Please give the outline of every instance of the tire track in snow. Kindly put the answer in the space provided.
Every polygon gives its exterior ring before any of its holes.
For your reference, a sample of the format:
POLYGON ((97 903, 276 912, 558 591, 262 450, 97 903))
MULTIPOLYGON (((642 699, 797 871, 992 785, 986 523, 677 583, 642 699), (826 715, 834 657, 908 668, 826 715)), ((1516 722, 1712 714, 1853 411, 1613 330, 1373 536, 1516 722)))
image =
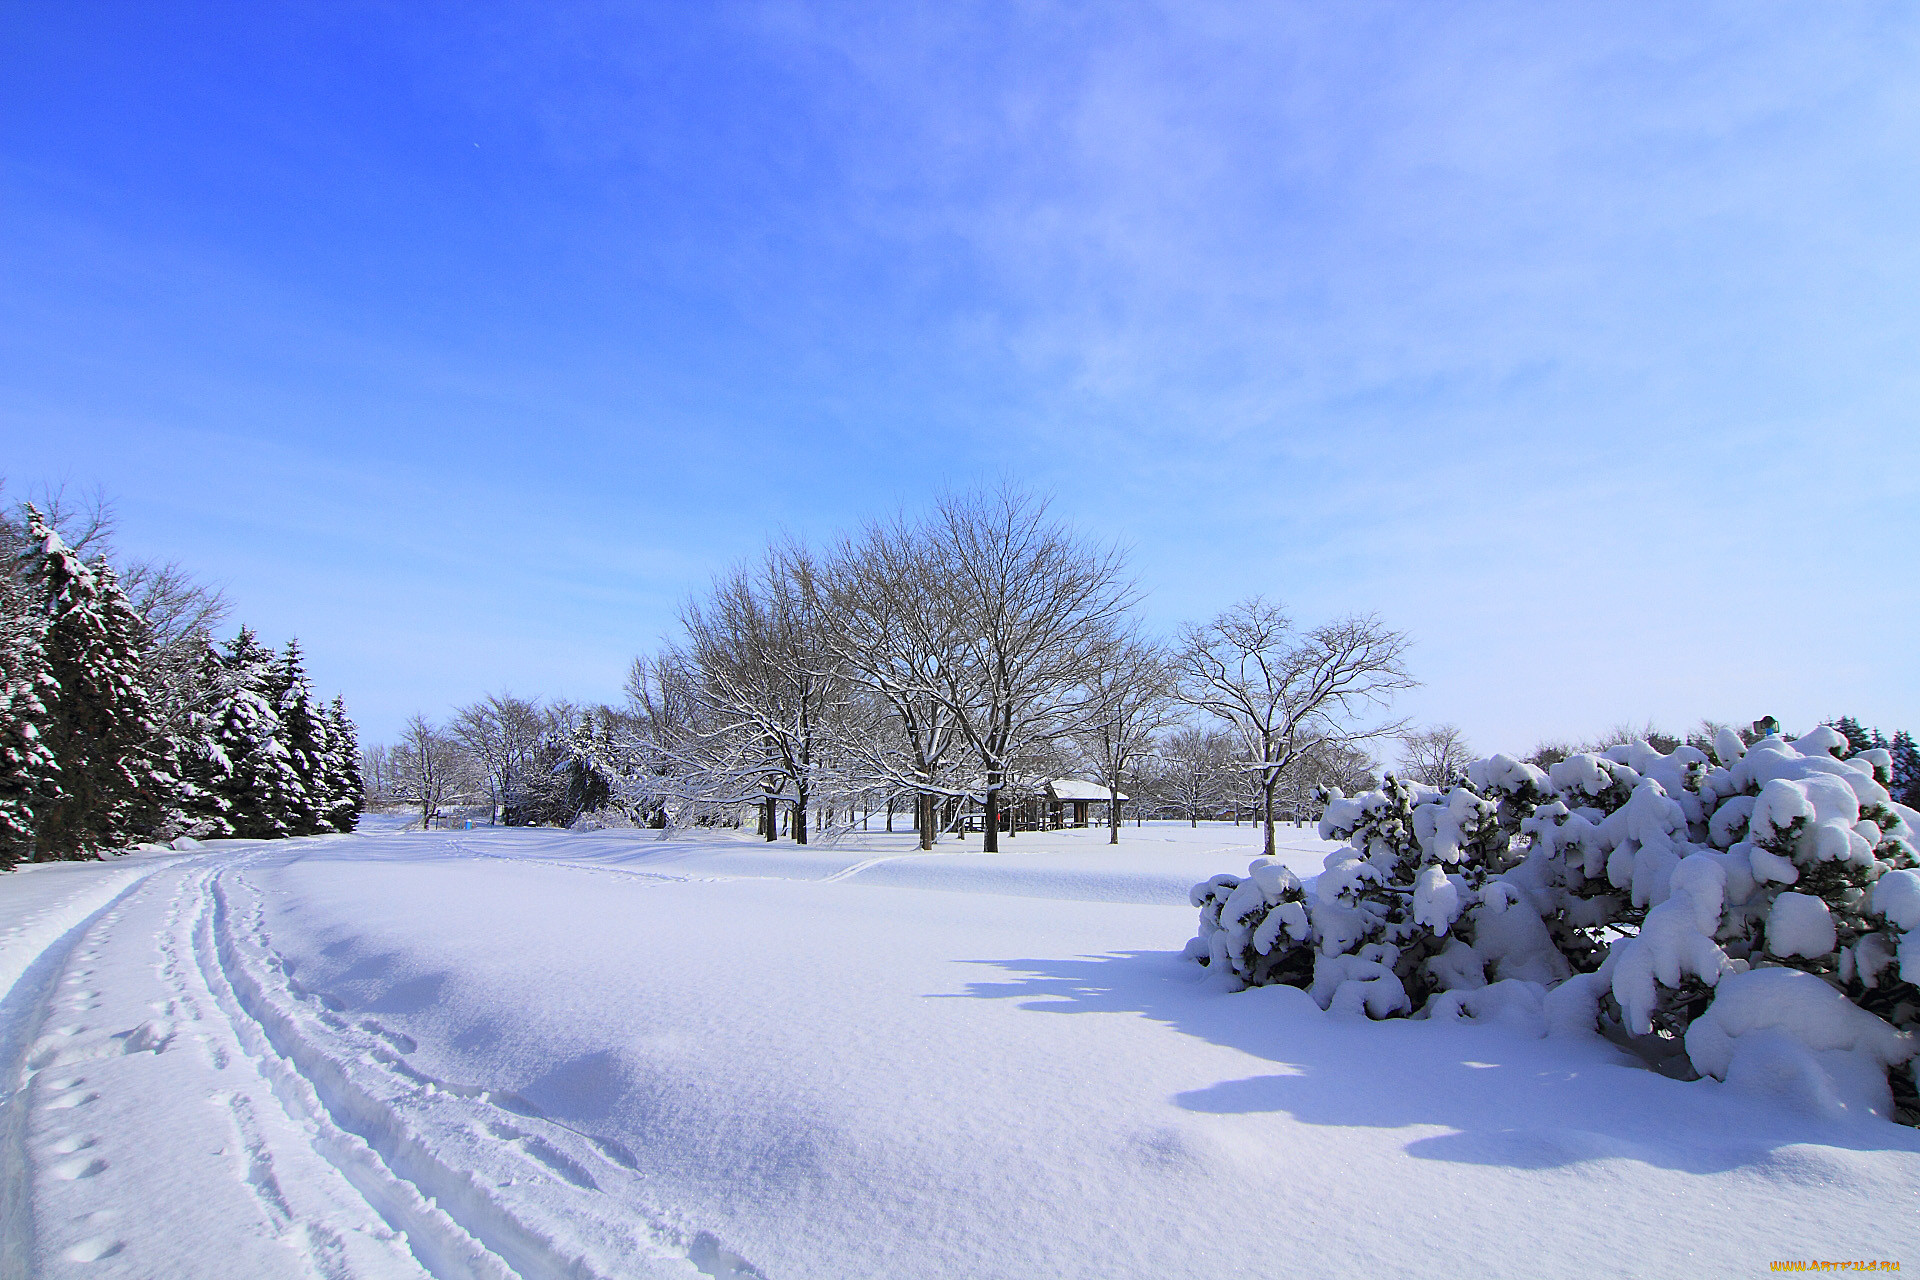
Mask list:
POLYGON ((494 853, 477 848, 470 843, 455 837, 447 841, 447 850, 459 857, 510 863, 518 867, 539 867, 607 875, 664 883, 719 883, 732 881, 740 877, 679 875, 619 866, 543 858, 528 858, 494 853))
POLYGON ((270 1078, 283 1105, 308 1125, 317 1148, 392 1227, 404 1233, 419 1262, 441 1280, 489 1280, 515 1274, 527 1280, 585 1280, 649 1274, 764 1280, 760 1273, 708 1232, 686 1231, 650 1209, 632 1155, 618 1144, 549 1120, 523 1098, 426 1076, 405 1062, 413 1042, 370 1022, 356 1026, 292 979, 265 939, 260 896, 245 879, 243 862, 211 876, 206 918, 195 936, 197 962, 230 1021, 275 1066, 270 1078), (518 1194, 516 1168, 563 1183, 558 1204, 552 1187, 529 1199, 518 1194))
POLYGON ((308 1133, 314 1149, 340 1173, 376 1214, 403 1237, 419 1264, 438 1280, 511 1280, 508 1268, 437 1208, 418 1186, 391 1171, 389 1163, 322 1098, 316 1069, 329 1064, 287 1050, 298 1043, 286 1027, 275 1028, 264 995, 234 958, 228 930, 223 882, 232 868, 208 876, 191 935, 196 969, 247 1054, 253 1059, 289 1118, 308 1133))
MULTIPOLYGON (((239 1177, 275 1230, 299 1249, 312 1273, 323 1280, 351 1280, 353 1272, 348 1241, 333 1227, 323 1222, 303 1220, 283 1189, 274 1149, 259 1119, 253 1099, 238 1088, 217 1090, 209 1100, 225 1109, 245 1165, 239 1177)), ((193 942, 207 914, 214 871, 201 870, 180 879, 169 907, 168 918, 158 940, 162 977, 171 993, 163 1013, 197 1027, 205 1023, 204 1005, 220 1011, 219 997, 196 962, 193 942)), ((215 1030, 192 1032, 213 1071, 225 1072, 234 1058, 215 1030)), ((300 1118, 290 1113, 286 1117, 299 1130, 300 1118)), ((259 1075, 271 1086, 271 1077, 263 1070, 259 1075)), ((227 1028, 238 1039, 238 1028, 227 1028)), ((235 1045, 244 1055, 245 1043, 235 1045)))
MULTIPOLYGON (((949 849, 934 849, 873 857, 844 868, 819 879, 814 883, 825 884, 838 883, 852 878, 869 869, 884 864, 919 858, 926 858, 953 855, 957 850, 949 849)), ((972 852, 963 848, 957 851, 961 853, 972 852)))

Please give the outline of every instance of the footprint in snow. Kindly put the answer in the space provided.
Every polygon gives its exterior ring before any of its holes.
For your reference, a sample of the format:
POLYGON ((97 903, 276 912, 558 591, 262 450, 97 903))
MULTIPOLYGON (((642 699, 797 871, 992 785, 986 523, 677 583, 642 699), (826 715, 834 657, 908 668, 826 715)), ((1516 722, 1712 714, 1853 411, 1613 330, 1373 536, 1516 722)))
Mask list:
POLYGON ((724 1247, 714 1233, 702 1231, 695 1236, 688 1250, 688 1258, 698 1270, 717 1280, 764 1280, 762 1274, 740 1255, 724 1247))
POLYGON ((419 1044, 412 1038, 402 1033, 391 1031, 375 1021, 369 1020, 360 1024, 361 1029, 381 1038, 402 1054, 411 1054, 417 1050, 419 1044))
POLYGON ((90 1137, 79 1135, 70 1135, 48 1145, 47 1150, 53 1155, 70 1155, 92 1147, 96 1140, 90 1137))
POLYGON ((631 1150, 618 1141, 586 1134, 587 1139, 609 1160, 628 1170, 637 1170, 638 1162, 631 1150))
POLYGON ((113 1039, 122 1041, 121 1052, 128 1055, 139 1052, 152 1052, 156 1054, 164 1051, 173 1038, 175 1029, 172 1024, 163 1020, 148 1020, 131 1029, 113 1034, 113 1039))
POLYGON ((73 1181, 94 1177, 107 1168, 107 1162, 97 1157, 80 1156, 53 1166, 52 1171, 56 1178, 67 1181, 73 1181))
POLYGON ((124 1243, 105 1236, 95 1236, 81 1241, 66 1251, 66 1256, 71 1260, 81 1262, 91 1262, 101 1260, 118 1254, 124 1247, 124 1243))
POLYGON ((524 1132, 502 1122, 492 1122, 487 1126, 493 1136, 514 1145, 529 1157, 535 1160, 566 1181, 585 1190, 600 1191, 599 1185, 589 1172, 563 1152, 541 1137, 524 1132))
POLYGON ((76 1090, 56 1096, 45 1105, 52 1109, 70 1109, 89 1104, 99 1098, 98 1092, 84 1092, 76 1090))

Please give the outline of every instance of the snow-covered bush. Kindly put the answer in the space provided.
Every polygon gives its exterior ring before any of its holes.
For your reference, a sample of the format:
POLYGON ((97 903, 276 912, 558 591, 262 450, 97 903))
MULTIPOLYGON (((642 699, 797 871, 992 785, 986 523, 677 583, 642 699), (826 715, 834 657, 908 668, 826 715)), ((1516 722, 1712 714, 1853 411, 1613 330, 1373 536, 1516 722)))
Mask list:
POLYGON ((1312 978, 1313 959, 1305 889, 1291 871, 1268 858, 1255 858, 1245 879, 1224 873, 1194 887, 1189 898, 1200 911, 1200 932, 1188 945, 1188 954, 1245 985, 1283 984, 1305 986, 1312 978))
MULTIPOLYGON (((1905 1038, 1874 1043, 1890 1067, 1913 1057, 1912 1029, 1920 1022, 1920 945, 1906 943, 1920 919, 1920 880, 1912 841, 1920 816, 1894 803, 1886 791, 1890 762, 1882 750, 1840 758, 1847 740, 1824 726, 1794 742, 1776 734, 1746 747, 1729 732, 1714 745, 1717 762, 1699 781, 1690 840, 1671 842, 1678 859, 1664 878, 1665 896, 1652 895, 1640 930, 1612 945, 1598 973, 1606 988, 1600 1015, 1626 1035, 1684 1042, 1694 1069, 1723 1078, 1740 1055, 1731 1051, 1697 1054, 1699 1020, 1711 1014, 1717 1026, 1732 1017, 1721 1009, 1721 986, 1730 976, 1773 969, 1799 969, 1905 1038)), ((1834 1052, 1826 1014, 1787 1015, 1778 1023, 1741 1019, 1771 1037, 1785 1034, 1810 1052, 1834 1052)), ((1771 978, 1759 989, 1772 992, 1812 990, 1771 978)), ((1912 1098, 1911 1072, 1896 1078, 1905 1101, 1912 1098)), ((1745 978, 1724 994, 1753 988, 1745 978)), ((1794 1008, 1816 1009, 1802 996, 1794 1008)))
POLYGON ((1891 758, 1886 750, 1852 751, 1842 734, 1824 727, 1793 741, 1777 733, 1748 745, 1728 731, 1711 746, 1660 751, 1641 741, 1571 756, 1544 770, 1504 755, 1476 761, 1444 792, 1388 776, 1379 789, 1350 797, 1326 792, 1319 834, 1344 841, 1310 888, 1263 858, 1246 880, 1221 875, 1193 890, 1202 924, 1187 953, 1235 985, 1282 982, 1308 989, 1323 1007, 1386 1016, 1471 1016, 1477 1002, 1462 994, 1509 981, 1534 992, 1478 1005, 1545 1009, 1545 992, 1575 974, 1585 975, 1558 1000, 1619 1042, 1678 1073, 1786 1081, 1807 1097, 1918 1121, 1910 1067, 1920 1015, 1920 864, 1913 847, 1920 816, 1890 798, 1891 758))
POLYGON ((1284 982, 1309 989, 1323 1007, 1349 1009, 1383 1017, 1412 1012, 1436 992, 1475 989, 1505 979, 1552 983, 1568 973, 1526 885, 1509 879, 1514 837, 1546 775, 1508 760, 1497 784, 1483 779, 1484 796, 1466 784, 1442 792, 1389 776, 1382 788, 1350 798, 1329 792, 1320 828, 1323 838, 1343 838, 1347 845, 1328 858, 1311 896, 1287 870, 1260 858, 1245 881, 1223 875, 1193 889, 1193 899, 1202 912, 1200 933, 1188 953, 1210 965, 1224 961, 1240 983, 1284 982))
POLYGON ((628 814, 617 808, 609 806, 580 814, 568 825, 568 829, 577 832, 595 832, 605 830, 634 830, 639 826, 628 814))

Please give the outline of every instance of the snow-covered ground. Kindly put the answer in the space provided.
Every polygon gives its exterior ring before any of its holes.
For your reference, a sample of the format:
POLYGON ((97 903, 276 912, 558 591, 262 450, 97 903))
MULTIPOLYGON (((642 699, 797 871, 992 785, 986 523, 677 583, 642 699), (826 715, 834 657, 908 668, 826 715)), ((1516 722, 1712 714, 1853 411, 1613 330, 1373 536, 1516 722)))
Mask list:
MULTIPOLYGON (((1178 953, 1195 926, 1187 887, 1255 853, 1251 828, 1147 825, 1111 849, 1100 830, 1018 836, 999 856, 874 834, 811 850, 723 834, 663 841, 646 832, 390 831, 30 868, 0 879, 0 1058, 8 1090, 0 1123, 0 1275, 175 1277, 381 1276, 1104 1277, 1759 1275, 1775 1260, 1893 1260, 1920 1267, 1920 1133, 1877 1121, 1833 1122, 1708 1081, 1682 1084, 1634 1066, 1603 1042, 1536 1039, 1526 1027, 1337 1019, 1289 987, 1223 994, 1178 953)), ((1329 846, 1293 831, 1285 859, 1311 875, 1329 846)))

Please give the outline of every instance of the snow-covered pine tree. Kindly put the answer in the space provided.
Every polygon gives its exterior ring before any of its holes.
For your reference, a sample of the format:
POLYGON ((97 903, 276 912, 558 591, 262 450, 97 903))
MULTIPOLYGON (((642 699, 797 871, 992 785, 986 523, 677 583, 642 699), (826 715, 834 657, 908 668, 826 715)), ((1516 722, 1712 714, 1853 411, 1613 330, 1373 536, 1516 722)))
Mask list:
POLYGON ((550 722, 533 752, 527 769, 507 798, 502 820, 505 825, 537 825, 566 826, 579 815, 573 797, 576 778, 575 741, 578 731, 577 715, 569 722, 550 722))
POLYGON ((36 810, 58 797, 58 767, 43 737, 52 690, 42 649, 43 619, 31 609, 27 593, 11 574, 0 574, 0 869, 9 869, 23 858, 32 858, 36 810))
POLYGON ((1861 725, 1856 717, 1845 716, 1828 723, 1846 739, 1846 748, 1840 754, 1850 757, 1869 750, 1888 747, 1887 740, 1876 730, 1870 730, 1861 725))
POLYGON ((277 838, 289 834, 288 817, 302 786, 282 740, 274 694, 274 652, 261 644, 251 630, 243 626, 234 639, 225 645, 223 695, 215 715, 214 742, 228 766, 221 793, 228 806, 227 817, 237 837, 255 839, 277 838))
POLYGON ((346 833, 356 829, 364 798, 364 789, 360 769, 360 750, 356 727, 348 715, 343 699, 337 695, 323 713, 328 732, 328 750, 326 770, 328 806, 326 814, 327 823, 335 832, 346 833))
POLYGON ((1566 757, 1546 772, 1501 755, 1471 764, 1463 781, 1444 792, 1388 784, 1350 799, 1331 792, 1319 832, 1348 839, 1310 891, 1263 858, 1246 878, 1218 876, 1192 890, 1201 925, 1187 952, 1231 983, 1305 982, 1321 1006, 1452 1017, 1521 1008, 1566 1027, 1584 1022, 1677 1075, 1757 1071, 1797 1079, 1823 1109, 1859 1110, 1920 1124, 1912 1061, 1920 1018, 1920 815, 1888 794, 1894 776, 1892 748, 1858 749, 1833 725, 1792 740, 1766 722, 1753 742, 1725 729, 1708 745, 1659 750, 1642 740, 1566 757))
POLYGON ((169 737, 154 692, 148 682, 153 671, 147 657, 153 643, 152 631, 119 585, 116 571, 104 560, 96 567, 108 628, 115 650, 127 662, 129 698, 123 703, 126 748, 120 759, 122 787, 112 825, 120 839, 171 838, 182 830, 187 792, 180 780, 175 744, 169 737))
POLYGON ((1889 745, 1892 780, 1889 790, 1896 801, 1910 808, 1920 809, 1920 749, 1909 732, 1902 730, 1895 734, 1889 745))
POLYGON ((326 772, 326 729, 305 670, 297 639, 291 639, 270 668, 269 685, 276 715, 276 736, 297 783, 287 791, 282 817, 288 835, 306 835, 329 829, 327 819, 330 802, 326 772))
POLYGON ((229 837, 235 833, 231 822, 232 766, 220 739, 220 730, 231 676, 210 640, 201 638, 192 676, 197 692, 190 709, 181 717, 174 744, 184 791, 185 833, 199 839, 229 837))
POLYGON ((581 814, 598 811, 615 799, 618 771, 613 760, 614 750, 610 727, 604 714, 589 708, 581 717, 571 740, 565 804, 569 823, 581 814))
POLYGON ((42 645, 53 698, 47 709, 45 742, 59 768, 62 792, 42 805, 36 817, 36 857, 80 858, 131 839, 161 834, 179 818, 179 785, 169 769, 169 746, 160 734, 141 676, 146 627, 121 591, 109 566, 86 564, 30 503, 27 507, 28 547, 21 557, 20 574, 36 593, 45 624, 42 645))

